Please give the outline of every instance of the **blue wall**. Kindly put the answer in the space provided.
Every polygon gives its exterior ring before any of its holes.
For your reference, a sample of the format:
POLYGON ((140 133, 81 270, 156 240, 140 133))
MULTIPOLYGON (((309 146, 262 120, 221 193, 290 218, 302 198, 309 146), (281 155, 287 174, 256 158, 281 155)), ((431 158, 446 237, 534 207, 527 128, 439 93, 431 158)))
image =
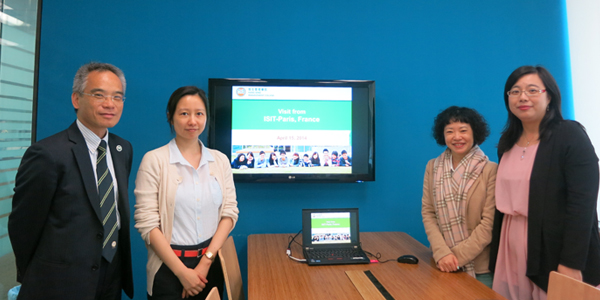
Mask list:
MULTIPOLYGON (((92 60, 112 63, 123 69, 127 78, 127 98, 123 118, 112 131, 133 142, 135 153, 133 171, 137 168, 144 153, 168 142, 171 137, 164 113, 168 96, 180 85, 196 85, 207 90, 208 78, 240 77, 315 79, 363 79, 376 81, 376 181, 360 184, 237 184, 240 218, 233 233, 238 250, 243 274, 246 282, 247 235, 257 233, 292 233, 301 229, 301 208, 332 207, 360 207, 361 231, 405 231, 423 243, 428 244, 421 220, 420 209, 424 168, 427 161, 439 155, 443 148, 436 145, 430 134, 433 117, 449 105, 470 106, 481 112, 491 125, 492 134, 481 148, 496 162, 495 147, 506 118, 502 92, 505 80, 512 70, 523 64, 543 64, 556 76, 566 99, 570 99, 570 84, 564 0, 434 1, 361 1, 353 0, 337 1, 197 1, 79 1, 56 0, 44 1, 42 18, 39 89, 38 138, 43 138, 67 127, 75 118, 70 99, 72 79, 79 66, 92 60)), ((136 299, 145 299, 145 274, 146 250, 136 231, 132 227, 136 292, 136 299)), ((135 170, 131 175, 130 198, 133 213, 135 170)), ((565 105, 565 116, 572 116, 571 105, 565 105)))

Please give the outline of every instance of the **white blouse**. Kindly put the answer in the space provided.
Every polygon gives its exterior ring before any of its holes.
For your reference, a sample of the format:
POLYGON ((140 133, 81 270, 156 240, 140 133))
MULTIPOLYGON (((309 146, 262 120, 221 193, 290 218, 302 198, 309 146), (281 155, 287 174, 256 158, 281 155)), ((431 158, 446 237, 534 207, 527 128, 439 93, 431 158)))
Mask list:
POLYGON ((169 142, 170 158, 170 163, 176 166, 180 177, 175 199, 175 203, 172 235, 171 244, 185 246, 196 245, 210 238, 215 234, 219 220, 219 211, 222 201, 222 192, 220 186, 215 177, 210 175, 208 162, 215 160, 206 147, 199 141, 202 151, 202 155, 200 163, 196 170, 191 165, 182 155, 175 142, 175 138, 169 142))

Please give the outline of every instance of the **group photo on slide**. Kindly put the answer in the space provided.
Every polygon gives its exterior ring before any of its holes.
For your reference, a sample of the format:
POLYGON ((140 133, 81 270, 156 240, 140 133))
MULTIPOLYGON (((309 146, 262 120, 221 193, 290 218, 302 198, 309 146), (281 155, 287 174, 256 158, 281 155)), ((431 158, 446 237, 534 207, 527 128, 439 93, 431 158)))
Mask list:
POLYGON ((352 160, 351 155, 351 146, 344 147, 304 146, 277 146, 263 145, 261 146, 234 146, 231 155, 233 173, 351 173, 352 160))

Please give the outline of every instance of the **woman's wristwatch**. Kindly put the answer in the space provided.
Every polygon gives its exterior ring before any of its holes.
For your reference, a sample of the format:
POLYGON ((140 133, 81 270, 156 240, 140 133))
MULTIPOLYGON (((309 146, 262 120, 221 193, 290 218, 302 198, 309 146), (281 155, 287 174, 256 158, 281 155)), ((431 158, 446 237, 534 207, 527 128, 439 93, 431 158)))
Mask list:
POLYGON ((212 262, 214 259, 214 254, 212 252, 208 251, 206 251, 204 255, 206 258, 212 262))

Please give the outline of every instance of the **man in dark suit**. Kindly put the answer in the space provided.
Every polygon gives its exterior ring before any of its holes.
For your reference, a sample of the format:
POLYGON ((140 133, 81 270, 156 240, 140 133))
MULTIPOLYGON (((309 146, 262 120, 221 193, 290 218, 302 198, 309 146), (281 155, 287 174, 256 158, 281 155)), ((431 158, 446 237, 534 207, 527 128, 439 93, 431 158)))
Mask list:
POLYGON ((126 82, 122 71, 113 65, 101 63, 89 63, 80 68, 75 77, 71 99, 78 119, 67 129, 32 145, 25 153, 17 173, 12 211, 9 217, 8 229, 17 264, 17 280, 22 283, 18 300, 34 299, 121 299, 121 289, 132 299, 133 293, 129 224, 128 179, 132 163, 132 148, 129 142, 107 131, 121 119, 126 82))

